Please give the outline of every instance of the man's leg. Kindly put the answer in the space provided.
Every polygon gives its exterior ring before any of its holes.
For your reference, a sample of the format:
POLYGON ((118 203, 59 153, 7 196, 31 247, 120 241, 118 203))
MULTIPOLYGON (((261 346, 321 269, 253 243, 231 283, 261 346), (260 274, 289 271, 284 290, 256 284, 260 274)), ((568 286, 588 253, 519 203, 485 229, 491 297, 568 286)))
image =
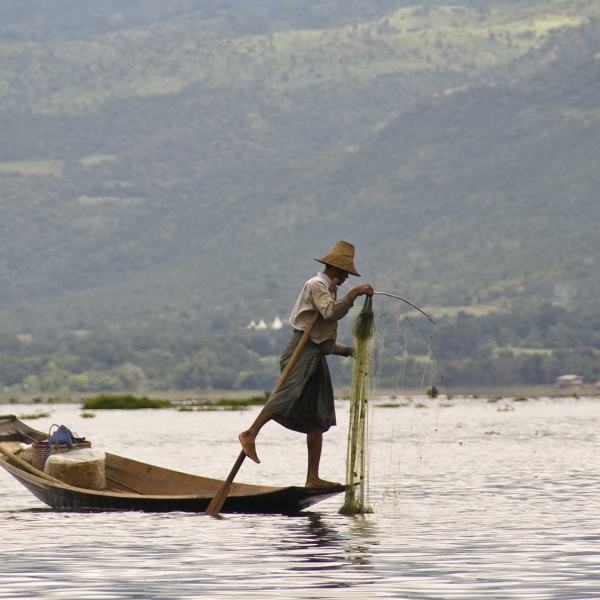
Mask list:
POLYGON ((323 432, 318 428, 314 427, 309 429, 307 436, 308 464, 306 482, 305 487, 332 487, 340 484, 320 479, 319 474, 319 469, 322 447, 323 432))
POLYGON ((255 447, 255 440, 260 430, 266 423, 272 419, 273 413, 267 409, 263 408, 249 429, 239 434, 238 438, 242 446, 244 453, 256 463, 260 463, 260 460, 257 455, 255 447))

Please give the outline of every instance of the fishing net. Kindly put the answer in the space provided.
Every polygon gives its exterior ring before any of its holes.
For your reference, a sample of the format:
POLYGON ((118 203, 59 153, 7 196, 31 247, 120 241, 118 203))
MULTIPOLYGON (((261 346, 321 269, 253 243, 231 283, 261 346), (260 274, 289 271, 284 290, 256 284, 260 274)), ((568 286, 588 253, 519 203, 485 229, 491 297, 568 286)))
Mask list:
POLYGON ((443 380, 435 355, 436 325, 426 316, 411 308, 406 303, 383 297, 374 300, 375 328, 370 379, 371 395, 370 405, 373 427, 377 427, 377 441, 370 444, 370 455, 373 459, 377 479, 376 504, 401 502, 402 491, 407 489, 419 479, 422 467, 431 447, 435 444, 440 419, 450 398, 439 393, 443 380))
MULTIPOLYGON (((424 396, 435 397, 440 380, 440 375, 433 353, 432 320, 424 313, 412 310, 404 304, 382 298, 374 307, 373 298, 367 297, 363 307, 353 326, 355 350, 350 401, 350 412, 346 466, 346 483, 348 487, 340 513, 354 515, 372 512, 368 496, 368 473, 372 432, 369 423, 369 410, 392 410, 386 421, 391 429, 386 439, 397 440, 396 418, 409 417, 410 413, 396 413, 393 409, 397 407, 406 407, 410 410, 422 410, 423 405, 420 399, 424 396)), ((398 486, 406 483, 406 472, 401 477, 397 472, 401 459, 398 445, 391 441, 388 455, 378 466, 379 471, 385 470, 385 480, 392 490, 383 490, 385 496, 392 494, 398 486)), ((420 460, 433 438, 419 439, 418 456, 420 460)), ((418 473, 419 467, 418 463, 412 470, 418 473)), ((438 430, 434 424, 432 430, 438 430)))
POLYGON ((340 510, 341 514, 361 514, 372 512, 366 501, 368 455, 368 382, 369 368, 372 357, 372 344, 374 328, 374 316, 371 297, 366 297, 363 307, 355 322, 353 329, 353 334, 355 346, 353 375, 350 402, 350 420, 348 438, 346 465, 346 479, 347 489, 344 502, 340 510))
POLYGON ((389 396, 413 395, 436 390, 436 386, 440 384, 441 378, 437 363, 433 357, 433 347, 432 324, 421 316, 410 311, 397 313, 384 309, 384 304, 376 319, 376 339, 374 343, 373 358, 374 367, 371 379, 376 387, 382 390, 387 390, 389 396))

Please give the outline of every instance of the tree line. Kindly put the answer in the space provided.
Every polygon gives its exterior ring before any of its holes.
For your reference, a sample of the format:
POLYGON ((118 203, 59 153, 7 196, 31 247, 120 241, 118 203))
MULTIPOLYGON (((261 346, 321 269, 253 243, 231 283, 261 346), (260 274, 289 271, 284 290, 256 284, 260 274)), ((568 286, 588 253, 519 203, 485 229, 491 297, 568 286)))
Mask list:
MULTIPOLYGON (((212 324, 210 332, 193 322, 166 330, 149 325, 144 329, 103 330, 56 335, 48 333, 44 338, 22 339, 9 334, 0 335, 0 384, 5 391, 36 393, 126 391, 211 389, 268 391, 277 379, 279 353, 287 341, 288 329, 255 331, 233 326, 224 321, 212 324)), ((587 384, 600 380, 600 312, 575 313, 547 303, 521 307, 517 310, 479 316, 462 312, 436 319, 436 325, 425 331, 413 321, 402 331, 380 331, 386 342, 375 343, 373 376, 377 385, 388 387, 428 387, 432 385, 447 387, 513 385, 550 385, 560 375, 571 373, 581 375, 587 384)), ((352 360, 333 358, 329 361, 334 385, 348 385, 351 379, 352 360)), ((349 331, 341 331, 346 341, 349 331)))

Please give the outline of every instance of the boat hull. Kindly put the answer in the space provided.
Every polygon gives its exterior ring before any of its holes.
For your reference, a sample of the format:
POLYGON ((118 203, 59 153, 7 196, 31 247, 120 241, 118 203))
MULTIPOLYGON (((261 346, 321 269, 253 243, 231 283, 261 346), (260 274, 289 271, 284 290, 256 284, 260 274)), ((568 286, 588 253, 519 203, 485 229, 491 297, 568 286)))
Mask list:
MULTIPOLYGON (((0 459, 0 465, 36 497, 43 502, 54 509, 77 512, 124 511, 137 511, 161 513, 168 512, 204 512, 213 497, 198 496, 170 496, 127 494, 118 494, 102 491, 96 491, 57 485, 27 473, 7 463, 5 459, 0 459)), ((296 514, 316 503, 341 493, 345 490, 344 486, 323 489, 307 488, 292 486, 267 492, 238 496, 229 496, 226 500, 221 512, 232 513, 296 514)))

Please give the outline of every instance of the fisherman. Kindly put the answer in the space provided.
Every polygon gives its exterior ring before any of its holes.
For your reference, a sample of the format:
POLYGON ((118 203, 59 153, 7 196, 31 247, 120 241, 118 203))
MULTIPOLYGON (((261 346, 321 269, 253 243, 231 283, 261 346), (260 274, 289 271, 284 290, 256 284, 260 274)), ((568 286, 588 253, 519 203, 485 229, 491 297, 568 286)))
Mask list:
POLYGON ((337 343, 337 322, 347 314, 357 298, 363 295, 372 296, 374 291, 369 283, 351 289, 342 299, 337 300, 337 288, 345 282, 349 275, 360 276, 354 265, 354 245, 340 240, 326 257, 315 260, 325 265, 325 270, 306 282, 291 312, 290 320, 292 335, 280 358, 280 365, 282 372, 317 310, 319 317, 310 333, 310 337, 280 388, 273 393, 249 429, 239 434, 239 439, 245 454, 256 463, 260 462, 255 447, 255 440, 262 427, 270 420, 274 420, 288 429, 306 434, 308 455, 306 487, 329 487, 339 485, 319 478, 319 471, 323 433, 336 424, 333 388, 326 358, 328 354, 353 357, 355 348, 337 343))

